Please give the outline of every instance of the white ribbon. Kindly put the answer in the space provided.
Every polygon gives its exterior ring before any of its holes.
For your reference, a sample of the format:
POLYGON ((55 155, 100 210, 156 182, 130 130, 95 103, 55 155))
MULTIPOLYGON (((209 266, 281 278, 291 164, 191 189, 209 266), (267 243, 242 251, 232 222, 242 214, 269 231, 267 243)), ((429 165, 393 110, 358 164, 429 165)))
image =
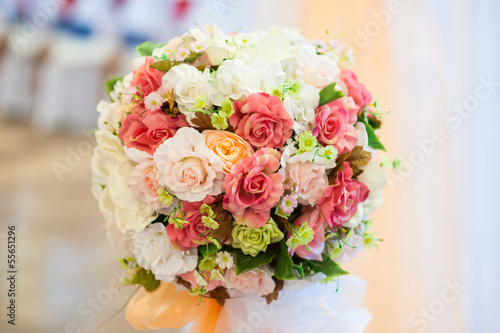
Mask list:
MULTIPOLYGON (((336 282, 321 284, 317 278, 313 281, 286 281, 284 289, 280 291, 278 299, 267 306, 265 298, 254 295, 245 294, 235 291, 231 291, 232 298, 227 300, 224 307, 228 313, 230 332, 235 333, 335 333, 361 333, 371 320, 370 312, 361 306, 366 288, 366 282, 357 277, 349 276, 340 278, 339 292, 336 292, 336 282)), ((222 332, 221 328, 216 328, 215 332, 222 332)))

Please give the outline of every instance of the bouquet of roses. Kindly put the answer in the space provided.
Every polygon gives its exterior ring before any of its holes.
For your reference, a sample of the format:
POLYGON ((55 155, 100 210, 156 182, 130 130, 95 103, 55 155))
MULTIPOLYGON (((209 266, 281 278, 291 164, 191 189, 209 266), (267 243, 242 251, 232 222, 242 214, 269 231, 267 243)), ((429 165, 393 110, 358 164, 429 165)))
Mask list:
POLYGON ((376 244, 377 238, 369 230, 371 221, 368 216, 379 207, 387 180, 385 172, 373 158, 376 150, 386 150, 374 132, 381 124, 378 104, 352 71, 352 53, 334 39, 327 41, 309 40, 294 30, 276 28, 247 34, 239 32, 225 35, 215 26, 208 25, 161 44, 147 42, 138 46, 133 71, 122 77, 115 77, 105 83, 111 101, 101 101, 97 108, 100 114, 96 135, 97 143, 92 161, 94 195, 105 218, 108 236, 112 242, 123 246, 129 254, 120 260, 127 273, 122 284, 141 284, 151 293, 166 282, 186 287, 192 295, 215 298, 220 305, 235 295, 253 294, 265 297, 268 303, 276 300, 286 281, 302 279, 329 282, 347 273, 338 264, 354 257, 362 249, 376 244))

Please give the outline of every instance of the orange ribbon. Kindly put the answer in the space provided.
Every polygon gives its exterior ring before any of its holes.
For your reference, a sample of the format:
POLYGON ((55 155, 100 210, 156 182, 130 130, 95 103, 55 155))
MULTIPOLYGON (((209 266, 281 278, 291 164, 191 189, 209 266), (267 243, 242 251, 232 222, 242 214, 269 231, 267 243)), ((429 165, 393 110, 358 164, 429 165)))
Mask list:
POLYGON ((214 299, 203 298, 200 304, 199 297, 192 296, 186 291, 178 291, 172 283, 162 282, 159 288, 151 292, 147 292, 143 287, 134 295, 128 304, 125 315, 128 322, 136 329, 140 329, 144 330, 162 328, 181 328, 193 321, 193 324, 190 333, 214 333, 222 308, 214 299))

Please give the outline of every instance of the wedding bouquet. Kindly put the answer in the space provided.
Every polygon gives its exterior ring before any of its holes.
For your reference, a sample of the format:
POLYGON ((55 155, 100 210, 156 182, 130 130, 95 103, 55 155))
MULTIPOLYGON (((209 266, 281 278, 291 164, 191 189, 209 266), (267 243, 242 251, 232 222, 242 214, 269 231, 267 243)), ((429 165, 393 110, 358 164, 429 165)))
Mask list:
POLYGON ((168 297, 185 288, 200 309, 207 300, 215 301, 222 306, 233 298, 258 297, 268 303, 279 299, 281 291, 326 283, 329 290, 335 290, 339 276, 347 274, 338 264, 353 258, 361 249, 373 247, 378 239, 369 230, 372 221, 369 217, 381 204, 383 187, 387 184, 386 174, 374 159, 376 150, 386 150, 374 132, 381 126, 379 105, 352 71, 352 53, 335 40, 308 40, 295 30, 275 28, 250 34, 238 32, 225 35, 215 25, 208 25, 161 44, 147 42, 138 46, 133 70, 125 76, 115 77, 105 83, 111 101, 100 101, 96 148, 92 161, 92 191, 106 220, 105 226, 110 242, 123 246, 128 255, 120 261, 127 272, 123 284, 139 284, 145 286, 139 299, 132 300, 137 311, 143 311, 142 316, 127 315, 135 327, 154 328, 163 326, 150 313, 159 309, 144 300, 155 295, 158 308, 171 301, 168 297))

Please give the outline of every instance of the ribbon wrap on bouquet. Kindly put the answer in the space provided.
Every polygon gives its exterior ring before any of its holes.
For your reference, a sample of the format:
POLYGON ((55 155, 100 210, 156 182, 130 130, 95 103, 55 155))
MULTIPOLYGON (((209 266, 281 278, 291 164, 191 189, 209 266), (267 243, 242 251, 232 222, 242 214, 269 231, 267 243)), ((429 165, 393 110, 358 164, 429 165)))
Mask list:
POLYGON ((204 298, 198 306, 199 298, 190 295, 185 291, 178 291, 173 284, 163 283, 156 291, 148 293, 142 288, 132 299, 127 307, 126 318, 135 329, 179 328, 193 322, 190 333, 224 332, 237 333, 291 333, 308 332, 329 333, 333 332, 346 333, 361 333, 372 318, 367 309, 361 307, 367 283, 357 277, 343 277, 340 282, 339 292, 336 292, 336 283, 322 284, 318 282, 300 281, 287 281, 277 300, 267 306, 265 298, 236 291, 230 291, 232 298, 227 300, 224 308, 217 304, 215 300, 204 298))

